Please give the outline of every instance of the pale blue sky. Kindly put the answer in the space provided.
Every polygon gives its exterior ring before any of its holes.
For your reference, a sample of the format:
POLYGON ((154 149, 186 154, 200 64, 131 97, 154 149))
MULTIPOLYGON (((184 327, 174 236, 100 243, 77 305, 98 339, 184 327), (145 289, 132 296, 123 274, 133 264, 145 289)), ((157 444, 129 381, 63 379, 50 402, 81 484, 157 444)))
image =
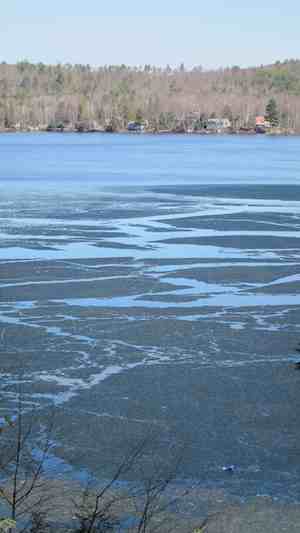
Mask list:
POLYGON ((170 64, 174 66, 184 62, 187 66, 202 65, 207 68, 230 65, 255 65, 293 57, 300 57, 300 0, 250 0, 245 8, 243 0, 177 0, 109 0, 3 0, 1 7, 0 30, 0 61, 15 62, 21 59, 51 63, 61 62, 88 63, 95 65, 127 63, 131 65, 150 64, 163 65, 170 64))

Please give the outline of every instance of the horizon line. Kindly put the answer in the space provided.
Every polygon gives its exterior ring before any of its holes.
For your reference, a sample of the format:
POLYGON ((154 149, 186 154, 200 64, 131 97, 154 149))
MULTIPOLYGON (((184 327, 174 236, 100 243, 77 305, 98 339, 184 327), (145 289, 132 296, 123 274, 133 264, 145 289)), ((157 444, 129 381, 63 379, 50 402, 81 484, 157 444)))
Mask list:
POLYGON ((154 69, 165 71, 169 69, 173 72, 179 72, 183 69, 184 72, 191 72, 196 71, 209 72, 225 70, 231 70, 235 69, 244 70, 263 68, 266 68, 278 65, 282 65, 294 62, 300 62, 300 57, 293 57, 282 60, 277 60, 270 63, 259 64, 255 64, 244 66, 237 64, 227 65, 212 67, 206 67, 201 64, 196 64, 192 66, 187 66, 184 61, 183 61, 176 65, 169 63, 162 65, 147 63, 141 64, 111 63, 106 63, 95 65, 88 63, 58 62, 48 63, 41 61, 33 61, 26 58, 21 59, 14 62, 8 62, 3 59, 0 62, 1 65, 16 66, 23 63, 35 66, 43 65, 47 67, 67 67, 71 66, 72 68, 78 66, 88 67, 92 70, 95 70, 107 68, 120 68, 136 70, 145 70, 145 67, 150 67, 150 71, 154 69))

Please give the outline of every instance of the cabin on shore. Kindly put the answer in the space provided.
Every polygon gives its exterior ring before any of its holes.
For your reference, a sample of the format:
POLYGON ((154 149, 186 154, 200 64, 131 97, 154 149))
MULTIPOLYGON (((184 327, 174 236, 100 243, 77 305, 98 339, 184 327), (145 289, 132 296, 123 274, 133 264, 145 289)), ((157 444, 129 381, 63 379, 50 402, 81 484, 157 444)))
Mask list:
POLYGON ((255 129, 256 133, 262 133, 262 134, 266 133, 267 130, 271 128, 271 126, 270 122, 266 120, 264 116, 257 116, 255 122, 255 129))
POLYGON ((231 123, 229 119, 227 118, 209 118, 206 123, 206 130, 213 132, 220 133, 221 133, 231 128, 231 123))
POLYGON ((136 121, 130 121, 127 126, 127 128, 128 132, 141 133, 145 131, 146 125, 145 123, 136 121))

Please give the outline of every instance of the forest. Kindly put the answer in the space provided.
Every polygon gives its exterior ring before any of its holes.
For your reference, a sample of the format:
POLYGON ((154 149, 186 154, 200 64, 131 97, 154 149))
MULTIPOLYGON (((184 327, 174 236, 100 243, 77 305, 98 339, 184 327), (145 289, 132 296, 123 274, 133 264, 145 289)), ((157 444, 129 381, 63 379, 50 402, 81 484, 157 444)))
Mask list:
POLYGON ((278 107, 280 127, 290 131, 300 132, 300 60, 288 60, 265 66, 242 68, 237 66, 208 71, 199 66, 187 70, 183 63, 177 68, 160 68, 149 65, 130 67, 125 65, 94 67, 78 64, 68 64, 46 65, 42 63, 34 64, 24 60, 14 65, 1 62, 0 67, 0 130, 36 130, 60 128, 66 130, 89 128, 119 130, 125 129, 129 121, 147 121, 149 129, 158 130, 176 129, 181 123, 188 127, 192 123, 194 129, 200 129, 207 118, 222 117, 228 118, 235 129, 252 128, 257 115, 263 115, 269 100, 274 98, 278 107))

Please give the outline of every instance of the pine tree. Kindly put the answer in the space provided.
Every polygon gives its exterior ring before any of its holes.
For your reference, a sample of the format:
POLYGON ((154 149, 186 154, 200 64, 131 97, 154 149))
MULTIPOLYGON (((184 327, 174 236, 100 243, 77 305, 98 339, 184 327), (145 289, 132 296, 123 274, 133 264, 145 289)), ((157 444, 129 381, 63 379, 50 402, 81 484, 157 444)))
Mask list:
POLYGON ((276 128, 279 124, 279 113, 278 109, 277 104, 274 98, 271 98, 268 103, 266 107, 265 119, 270 122, 271 126, 276 128))

